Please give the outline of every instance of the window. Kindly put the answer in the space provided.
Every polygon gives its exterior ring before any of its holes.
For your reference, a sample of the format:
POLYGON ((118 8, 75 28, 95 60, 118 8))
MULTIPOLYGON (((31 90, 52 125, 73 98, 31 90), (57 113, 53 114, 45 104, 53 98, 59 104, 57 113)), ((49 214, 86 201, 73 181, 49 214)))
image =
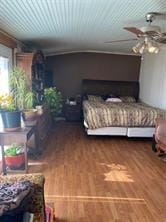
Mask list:
POLYGON ((0 56, 0 81, 1 79, 0 84, 0 94, 7 93, 9 92, 8 75, 9 71, 9 59, 4 57, 0 56))
POLYGON ((9 48, 5 46, 0 44, 0 94, 7 93, 9 92, 9 73, 12 67, 12 49, 9 48))
MULTIPOLYGON (((9 48, 1 44, 0 45, 0 94, 8 93, 9 91, 9 73, 12 68, 12 49, 9 48)), ((2 124, 1 115, 0 118, 0 128, 2 128, 2 124)), ((0 153, 0 160, 1 158, 1 151, 0 153)))

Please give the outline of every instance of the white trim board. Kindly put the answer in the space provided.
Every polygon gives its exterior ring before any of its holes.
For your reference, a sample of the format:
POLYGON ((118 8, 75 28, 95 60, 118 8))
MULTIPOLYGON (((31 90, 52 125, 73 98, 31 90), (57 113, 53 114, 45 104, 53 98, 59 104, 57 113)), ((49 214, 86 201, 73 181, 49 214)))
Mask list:
POLYGON ((61 55, 68 54, 83 53, 91 53, 106 54, 121 55, 133 56, 137 56, 141 57, 141 55, 139 54, 120 52, 113 52, 105 51, 89 50, 82 50, 68 51, 60 52, 50 53, 43 50, 45 55, 46 56, 50 56, 61 55))

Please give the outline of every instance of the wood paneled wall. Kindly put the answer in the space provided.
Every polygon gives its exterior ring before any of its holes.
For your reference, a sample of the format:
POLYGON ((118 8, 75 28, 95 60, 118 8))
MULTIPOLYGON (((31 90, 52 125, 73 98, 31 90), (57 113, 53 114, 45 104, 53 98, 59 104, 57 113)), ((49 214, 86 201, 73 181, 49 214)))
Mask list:
POLYGON ((137 56, 123 55, 114 54, 92 53, 75 53, 71 54, 66 54, 62 55, 48 56, 46 60, 47 62, 47 69, 53 72, 54 85, 61 91, 63 95, 67 97, 74 96, 81 92, 81 83, 82 79, 92 79, 111 80, 138 81, 139 77, 140 63, 141 59, 137 56))
POLYGON ((12 49, 17 47, 17 41, 13 39, 13 38, 8 35, 4 33, 0 30, 0 44, 2 44, 10 48, 12 48, 12 49))

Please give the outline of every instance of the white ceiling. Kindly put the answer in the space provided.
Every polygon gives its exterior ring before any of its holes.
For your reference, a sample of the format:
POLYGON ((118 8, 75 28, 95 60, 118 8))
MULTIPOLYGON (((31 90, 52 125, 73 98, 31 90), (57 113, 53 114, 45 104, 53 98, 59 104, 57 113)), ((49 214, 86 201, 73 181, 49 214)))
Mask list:
MULTIPOLYGON (((135 26, 140 27, 145 25, 144 15, 148 12, 154 11, 157 12, 166 12, 166 0, 0 0, 0 28, 22 41, 33 43, 42 49, 46 54, 50 54, 77 51, 97 51, 114 52, 131 53, 131 47, 137 43, 135 41, 109 44, 103 43, 107 41, 126 39, 135 37, 136 36, 122 29, 125 26, 135 26)), ((154 23, 161 26, 162 31, 166 31, 166 20, 157 19, 154 23)))

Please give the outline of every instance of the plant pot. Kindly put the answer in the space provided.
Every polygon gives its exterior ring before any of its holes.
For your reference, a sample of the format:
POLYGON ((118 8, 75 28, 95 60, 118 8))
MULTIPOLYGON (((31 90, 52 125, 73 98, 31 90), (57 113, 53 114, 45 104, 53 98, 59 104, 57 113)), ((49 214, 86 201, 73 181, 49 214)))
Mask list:
POLYGON ((2 113, 1 111, 2 120, 4 128, 7 131, 13 131, 18 130, 21 126, 21 112, 19 111, 11 111, 13 112, 7 111, 3 111, 2 113))
POLYGON ((38 105, 36 106, 37 112, 38 115, 42 115, 43 113, 43 105, 38 105))
POLYGON ((24 110, 22 114, 24 122, 26 126, 33 126, 35 124, 37 117, 37 110, 35 109, 27 109, 29 110, 24 110))
POLYGON ((26 154, 23 153, 19 154, 15 156, 5 156, 5 158, 6 166, 13 170, 25 168, 25 155, 26 154))

